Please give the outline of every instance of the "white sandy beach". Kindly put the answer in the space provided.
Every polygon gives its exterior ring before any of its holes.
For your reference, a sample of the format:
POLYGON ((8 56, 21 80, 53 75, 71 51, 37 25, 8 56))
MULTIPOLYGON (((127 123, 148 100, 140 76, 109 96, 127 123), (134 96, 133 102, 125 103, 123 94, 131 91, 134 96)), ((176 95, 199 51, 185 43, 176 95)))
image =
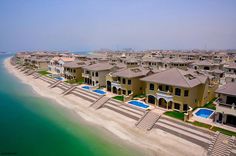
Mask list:
POLYGON ((94 108, 89 108, 90 102, 84 100, 71 94, 65 96, 61 96, 62 90, 56 87, 52 89, 48 87, 48 83, 45 82, 39 79, 35 79, 31 76, 26 76, 22 73, 21 73, 10 64, 10 58, 8 58, 3 62, 8 71, 14 75, 18 78, 24 83, 29 85, 40 95, 44 97, 50 98, 57 101, 57 103, 69 109, 71 109, 78 114, 82 118, 90 123, 95 124, 104 128, 120 138, 126 142, 138 146, 136 147, 144 149, 147 155, 163 155, 182 156, 184 155, 189 156, 193 156, 206 155, 206 150, 202 147, 185 140, 181 138, 165 132, 158 129, 154 129, 149 132, 144 132, 140 130, 135 127, 135 120, 127 117, 108 109, 104 108, 97 110, 92 109, 94 108))

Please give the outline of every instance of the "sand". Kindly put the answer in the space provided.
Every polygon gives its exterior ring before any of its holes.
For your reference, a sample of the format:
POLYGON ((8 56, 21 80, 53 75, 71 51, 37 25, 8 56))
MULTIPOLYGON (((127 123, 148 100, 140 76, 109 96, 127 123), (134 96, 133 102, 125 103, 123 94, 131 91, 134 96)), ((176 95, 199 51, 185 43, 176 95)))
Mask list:
POLYGON ((55 100, 59 104, 63 106, 68 109, 72 110, 87 122, 94 124, 103 128, 109 131, 121 139, 125 142, 135 146, 138 148, 143 150, 146 155, 160 155, 185 156, 183 155, 189 156, 189 155, 193 156, 206 155, 206 150, 202 147, 186 140, 158 129, 154 129, 148 132, 145 132, 136 128, 135 125, 135 120, 129 118, 106 108, 102 108, 98 110, 95 110, 88 106, 92 103, 71 94, 65 96, 61 96, 62 90, 58 88, 52 88, 54 89, 48 87, 49 84, 39 79, 34 79, 33 76, 26 76, 22 73, 18 71, 15 67, 10 64, 10 58, 4 59, 4 65, 9 72, 18 78, 24 83, 31 86, 39 95, 55 100))

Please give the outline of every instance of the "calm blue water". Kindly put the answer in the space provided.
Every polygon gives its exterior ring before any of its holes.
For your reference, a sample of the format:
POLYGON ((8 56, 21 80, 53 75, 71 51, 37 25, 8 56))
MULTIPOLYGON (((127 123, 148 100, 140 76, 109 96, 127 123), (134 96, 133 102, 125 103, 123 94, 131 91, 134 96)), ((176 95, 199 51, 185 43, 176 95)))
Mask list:
POLYGON ((98 89, 92 91, 101 95, 105 95, 107 93, 105 91, 98 89))
POLYGON ((65 79, 61 77, 57 77, 53 79, 57 80, 61 81, 65 79))
POLYGON ((128 103, 139 107, 142 108, 148 108, 149 106, 141 102, 136 100, 131 100, 133 101, 129 101, 128 103))
POLYGON ((195 113, 195 114, 200 117, 207 118, 209 118, 214 112, 215 111, 207 109, 201 108, 195 113))
POLYGON ((132 147, 115 137, 101 129, 87 124, 70 110, 64 108, 59 106, 52 101, 39 96, 28 86, 24 84, 7 72, 3 66, 3 59, 10 55, 1 55, 0 58, 0 131, 0 155, 34 156, 113 156, 113 155, 117 156, 142 155, 132 147))
POLYGON ((84 86, 81 88, 88 90, 90 90, 91 87, 89 86, 84 86))

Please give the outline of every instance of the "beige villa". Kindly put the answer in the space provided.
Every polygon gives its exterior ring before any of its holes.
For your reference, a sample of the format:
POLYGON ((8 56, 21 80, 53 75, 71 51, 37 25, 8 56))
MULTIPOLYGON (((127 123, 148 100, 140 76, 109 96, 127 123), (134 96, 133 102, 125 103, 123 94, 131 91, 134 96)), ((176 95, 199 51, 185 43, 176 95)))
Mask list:
POLYGON ((84 83, 89 85, 98 86, 106 86, 106 75, 113 71, 117 70, 118 68, 118 67, 112 64, 108 63, 96 63, 94 64, 88 65, 83 67, 84 72, 83 70, 82 76, 84 80, 84 83))
POLYGON ((113 73, 108 73, 110 74, 106 75, 106 83, 107 91, 109 91, 115 94, 124 95, 128 95, 133 94, 133 96, 140 94, 144 94, 144 86, 145 86, 143 81, 140 81, 140 77, 141 78, 148 75, 152 73, 150 70, 140 67, 136 67, 132 68, 128 68, 122 69, 118 71, 113 73))
POLYGON ((227 83, 216 90, 217 95, 218 94, 217 99, 214 103, 216 104, 216 108, 215 121, 222 124, 226 124, 227 125, 236 127, 236 83, 227 83))
POLYGON ((212 84, 207 76, 198 74, 191 71, 186 71, 176 68, 172 68, 167 70, 151 75, 141 79, 146 84, 145 89, 147 99, 146 102, 154 105, 168 109, 171 109, 179 111, 187 111, 190 105, 191 108, 202 106, 213 98, 214 98, 214 92, 217 87, 217 84, 212 84))
POLYGON ((83 67, 87 65, 87 63, 83 61, 75 61, 66 63, 62 66, 64 67, 64 77, 69 80, 74 80, 78 81, 83 80, 82 74, 83 72, 82 66, 83 67))

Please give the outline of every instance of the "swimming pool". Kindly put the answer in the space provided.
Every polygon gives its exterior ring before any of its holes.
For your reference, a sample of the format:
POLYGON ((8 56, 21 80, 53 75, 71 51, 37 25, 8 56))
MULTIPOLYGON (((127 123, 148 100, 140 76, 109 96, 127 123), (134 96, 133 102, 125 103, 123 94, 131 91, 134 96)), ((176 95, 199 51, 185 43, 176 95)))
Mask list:
POLYGON ((105 91, 98 89, 92 91, 101 95, 105 95, 107 93, 105 91))
POLYGON ((130 104, 141 108, 145 108, 145 109, 149 107, 148 105, 140 101, 136 100, 132 100, 128 102, 130 104))
POLYGON ((82 88, 86 90, 90 90, 91 87, 89 86, 83 86, 82 88))
POLYGON ((65 79, 62 77, 57 77, 53 79, 63 81, 65 79))
POLYGON ((214 113, 214 111, 210 109, 203 108, 199 108, 195 114, 196 116, 204 118, 210 118, 214 113))

